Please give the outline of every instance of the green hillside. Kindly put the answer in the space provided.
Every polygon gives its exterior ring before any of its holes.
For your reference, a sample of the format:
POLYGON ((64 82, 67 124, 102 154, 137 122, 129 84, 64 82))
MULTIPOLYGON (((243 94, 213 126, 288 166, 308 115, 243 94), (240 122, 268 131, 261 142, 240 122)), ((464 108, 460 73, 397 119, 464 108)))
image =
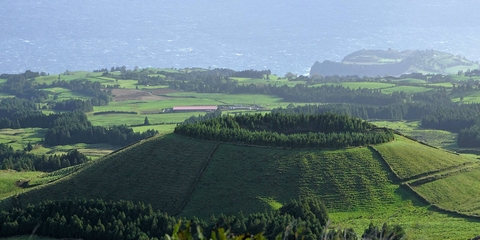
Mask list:
POLYGON ((476 164, 475 168, 464 169, 466 170, 461 172, 456 172, 443 178, 412 187, 430 202, 442 208, 470 215, 479 216, 480 214, 480 170, 476 164))
POLYGON ((421 196, 443 208, 470 214, 478 213, 478 170, 477 165, 470 160, 442 150, 430 147, 397 135, 395 141, 372 146, 338 149, 292 149, 254 146, 198 140, 174 134, 167 134, 148 139, 102 158, 63 178, 2 201, 2 207, 32 203, 47 199, 100 198, 104 199, 140 201, 151 204, 154 208, 172 214, 187 217, 197 216, 206 220, 213 214, 241 212, 245 214, 279 208, 283 204, 298 197, 319 196, 332 214, 334 222, 340 221, 343 227, 352 227, 359 231, 373 221, 377 224, 388 222, 402 224, 411 236, 433 236, 451 238, 456 235, 459 228, 467 228, 461 236, 474 236, 477 222, 440 213, 435 213, 413 192, 401 185, 403 181, 408 181, 421 196), (433 216, 438 219, 428 224, 419 223, 433 216))
POLYGON ((436 172, 446 169, 471 163, 473 161, 460 156, 443 150, 417 143, 404 137, 397 136, 396 141, 384 144, 380 144, 374 147, 384 158, 398 177, 403 180, 409 179, 436 172))
POLYGON ((377 155, 366 147, 337 150, 297 150, 239 146, 228 144, 222 144, 216 152, 202 178, 197 186, 182 215, 187 216, 195 215, 203 217, 224 212, 231 213, 250 211, 256 212, 276 206, 298 196, 320 196, 329 209, 355 210, 375 207, 395 201, 394 190, 398 187, 391 184, 386 167, 379 160, 377 155))
MULTIPOLYGON (((171 134, 142 141, 126 149, 121 150, 102 159, 65 178, 18 196, 15 202, 24 203, 34 203, 46 199, 57 200, 79 198, 100 198, 104 199, 140 201, 149 203, 155 208, 174 214, 178 212, 196 180, 199 171, 204 167, 205 161, 215 148, 216 144, 212 142, 202 142, 181 137, 171 134)), ((11 202, 7 199, 4 204, 11 202)))

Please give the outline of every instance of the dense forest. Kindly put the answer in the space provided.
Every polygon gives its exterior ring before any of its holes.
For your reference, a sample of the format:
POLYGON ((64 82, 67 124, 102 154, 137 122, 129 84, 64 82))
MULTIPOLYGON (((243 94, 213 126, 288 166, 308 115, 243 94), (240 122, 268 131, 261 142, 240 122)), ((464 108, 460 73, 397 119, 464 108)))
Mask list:
MULTIPOLYGON (((306 199, 294 200, 275 211, 260 213, 255 213, 245 216, 241 213, 229 216, 222 214, 218 216, 212 216, 208 222, 195 218, 188 220, 177 219, 162 212, 156 211, 149 205, 124 201, 115 202, 99 200, 71 200, 42 202, 35 205, 21 206, 0 213, 0 236, 5 237, 23 235, 34 233, 41 236, 47 236, 57 238, 112 239, 118 240, 125 239, 169 239, 165 235, 184 234, 188 232, 192 238, 202 239, 202 236, 223 239, 237 237, 244 239, 250 236, 259 234, 268 239, 273 239, 278 236, 284 239, 304 239, 308 240, 325 239, 359 239, 358 235, 351 229, 327 228, 328 216, 325 206, 316 198, 308 198, 306 199), (198 233, 196 229, 203 229, 203 234, 198 233), (224 232, 228 232, 228 235, 218 236, 224 232)), ((406 235, 401 226, 389 227, 385 224, 380 228, 371 224, 363 233, 362 238, 376 239, 381 236, 394 240, 401 239, 406 235)))
POLYGON ((337 148, 355 146, 362 146, 387 142, 394 140, 394 135, 392 131, 385 129, 381 129, 360 119, 331 113, 317 114, 285 114, 275 113, 273 114, 244 114, 233 116, 229 115, 198 122, 182 124, 175 128, 175 133, 192 137, 208 140, 223 141, 256 145, 262 145, 276 147, 285 147, 300 148, 304 147, 325 148, 337 148))

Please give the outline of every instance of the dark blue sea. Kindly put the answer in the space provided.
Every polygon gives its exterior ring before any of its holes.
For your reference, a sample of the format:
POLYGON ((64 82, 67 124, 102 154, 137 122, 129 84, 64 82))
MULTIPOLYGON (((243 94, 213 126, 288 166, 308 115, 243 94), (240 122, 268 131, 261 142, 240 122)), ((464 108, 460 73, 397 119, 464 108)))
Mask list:
POLYGON ((339 61, 347 54, 362 49, 431 49, 449 52, 476 61, 480 59, 480 2, 476 0, 457 1, 449 0, 424 0, 420 1, 402 0, 329 1, 321 0, 292 1, 254 0, 195 0, 175 1, 153 0, 131 1, 84 0, 80 1, 62 0, 3 0, 0 9, 0 73, 18 73, 27 70, 42 71, 55 74, 70 70, 92 70, 117 66, 125 66, 130 69, 136 67, 171 67, 178 68, 191 67, 270 70, 281 75, 287 72, 306 74, 315 61, 331 60, 339 61))

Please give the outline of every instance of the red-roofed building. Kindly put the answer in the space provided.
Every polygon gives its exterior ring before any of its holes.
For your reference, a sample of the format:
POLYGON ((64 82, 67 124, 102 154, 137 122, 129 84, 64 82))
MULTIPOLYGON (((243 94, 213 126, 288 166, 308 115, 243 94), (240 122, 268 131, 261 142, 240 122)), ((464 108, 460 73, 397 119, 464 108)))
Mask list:
POLYGON ((172 110, 175 112, 181 112, 196 111, 211 112, 216 111, 218 108, 218 106, 174 106, 172 110))

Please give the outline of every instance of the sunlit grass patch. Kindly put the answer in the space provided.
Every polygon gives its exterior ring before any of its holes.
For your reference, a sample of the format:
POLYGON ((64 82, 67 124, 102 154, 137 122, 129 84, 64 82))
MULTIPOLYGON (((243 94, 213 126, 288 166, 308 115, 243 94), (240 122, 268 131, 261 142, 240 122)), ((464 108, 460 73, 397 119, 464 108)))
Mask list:
POLYGON ((19 172, 12 170, 0 170, 0 199, 18 193, 25 191, 24 189, 18 186, 17 185, 17 181, 22 180, 31 180, 38 177, 43 173, 41 172, 19 172))
POLYGON ((400 179, 404 179, 428 172, 444 169, 450 167, 457 166, 468 162, 472 162, 472 160, 455 154, 438 149, 423 145, 403 137, 396 135, 396 141, 373 146, 378 150, 388 164, 389 164, 400 179))
POLYGON ((35 146, 41 144, 43 140, 45 134, 47 130, 46 129, 36 128, 9 129, 8 128, 4 129, 0 129, 0 143, 5 143, 11 146, 15 149, 20 150, 26 147, 29 142, 34 146, 34 153, 35 151, 35 146))
POLYGON ((413 188, 432 203, 447 209, 471 215, 480 215, 480 168, 476 168, 467 171, 430 182, 415 187, 413 188))

